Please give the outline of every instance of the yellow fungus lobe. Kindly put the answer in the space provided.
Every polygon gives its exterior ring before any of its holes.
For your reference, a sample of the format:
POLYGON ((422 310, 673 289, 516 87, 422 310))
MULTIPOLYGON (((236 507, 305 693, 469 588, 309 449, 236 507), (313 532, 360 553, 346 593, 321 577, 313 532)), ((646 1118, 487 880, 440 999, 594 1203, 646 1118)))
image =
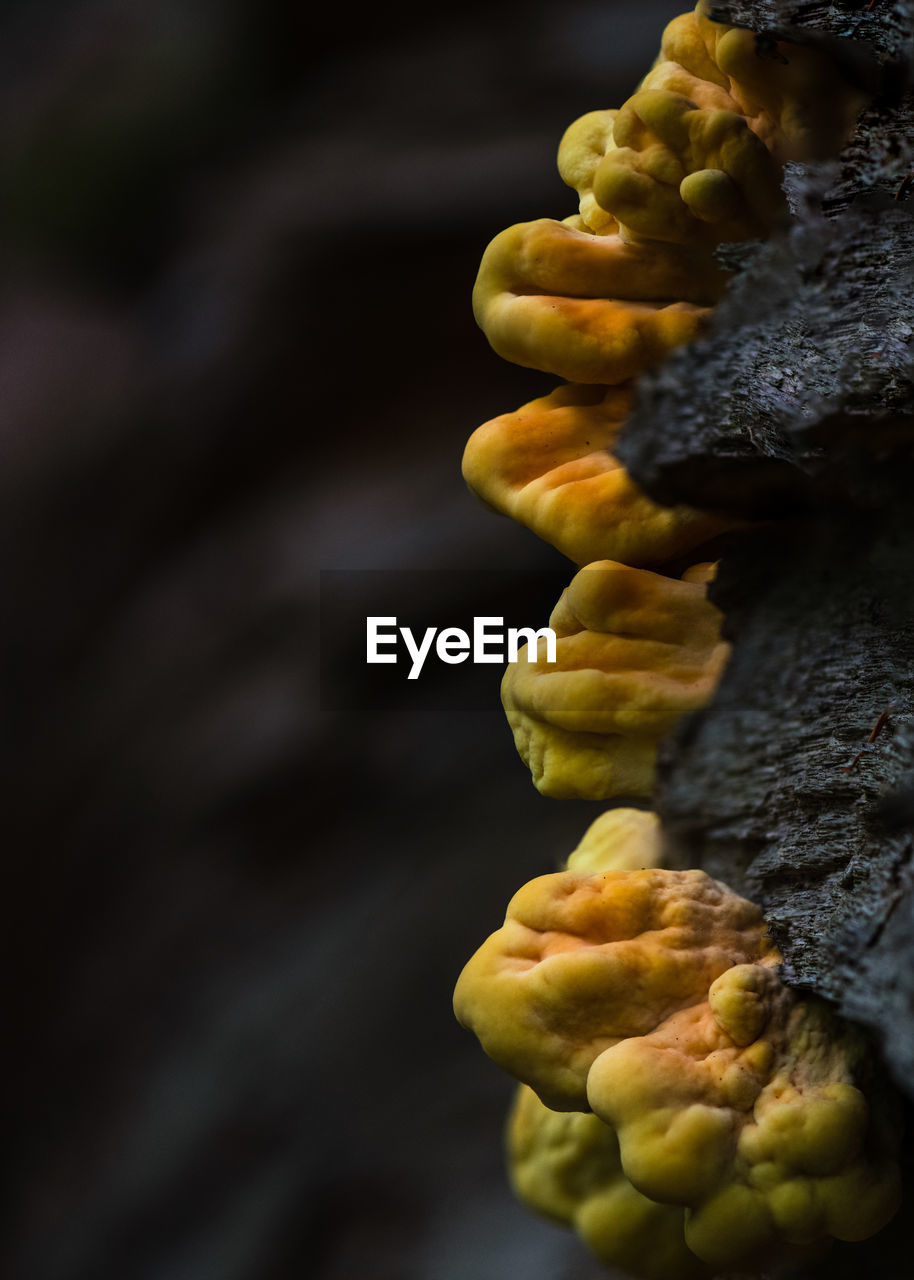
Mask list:
POLYGON ((681 580, 603 560, 580 570, 557 604, 549 623, 557 635, 555 664, 540 655, 530 662, 526 646, 507 670, 502 685, 502 699, 518 750, 541 793, 560 798, 606 799, 614 796, 651 794, 658 741, 685 715, 704 706, 711 697, 727 660, 730 647, 720 639, 720 613, 706 598, 706 583, 712 566, 696 566, 681 580))

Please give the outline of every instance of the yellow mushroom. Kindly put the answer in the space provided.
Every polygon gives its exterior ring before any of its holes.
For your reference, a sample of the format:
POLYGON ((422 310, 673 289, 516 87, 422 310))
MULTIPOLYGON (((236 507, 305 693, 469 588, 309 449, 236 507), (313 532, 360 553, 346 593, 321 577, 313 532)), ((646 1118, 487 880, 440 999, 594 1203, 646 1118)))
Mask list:
POLYGON ((787 211, 780 183, 781 167, 743 117, 731 109, 697 107, 689 98, 666 90, 644 89, 635 94, 616 115, 613 131, 614 145, 600 161, 592 178, 593 195, 600 206, 614 215, 624 237, 695 244, 752 239, 767 235, 787 211))
POLYGON ((548 623, 556 633, 556 663, 549 663, 542 644, 532 659, 527 645, 507 669, 502 684, 502 701, 519 751, 540 793, 560 798, 606 799, 616 795, 649 795, 652 789, 658 742, 684 716, 708 703, 730 652, 719 633, 721 614, 706 598, 706 585, 713 566, 695 566, 680 580, 604 560, 581 570, 561 597, 548 623))
POLYGON ((684 1237, 692 1252, 716 1267, 734 1267, 751 1255, 783 1243, 804 1246, 826 1237, 850 1241, 864 1239, 884 1226, 899 1205, 899 1177, 888 1119, 877 1112, 884 1099, 867 1099, 858 1082, 866 1072, 866 1047, 856 1031, 838 1021, 822 1003, 792 993, 766 963, 737 965, 718 976, 701 1003, 673 1014, 648 1035, 613 1046, 594 1062, 586 1087, 590 1106, 618 1133, 624 1170, 632 1183, 648 1197, 689 1207, 684 1237))
POLYGON ((760 910, 699 871, 674 872, 654 868, 584 875, 570 870, 536 878, 513 896, 503 927, 489 938, 465 967, 454 994, 458 1019, 476 1033, 489 1056, 536 1091, 547 1106, 557 1110, 588 1110, 587 1079, 594 1061, 611 1045, 650 1033, 674 1011, 705 998, 711 982, 734 965, 773 955, 760 910))
MULTIPOLYGON (((734 1268, 827 1239, 860 1240, 880 1229, 898 1208, 897 1126, 887 1090, 864 1091, 872 1070, 863 1038, 817 1001, 786 989, 777 974, 778 953, 769 941, 759 908, 701 872, 649 870, 583 874, 567 871, 535 879, 512 898, 505 923, 479 950, 462 972, 454 997, 458 1018, 477 1033, 487 1054, 531 1087, 551 1110, 591 1111, 618 1136, 622 1172, 641 1197, 684 1209, 684 1244, 712 1268, 734 1268)), ((586 1182, 589 1156, 581 1155, 586 1182)))
MULTIPOLYGON (((691 184, 696 191, 704 186, 703 210, 716 216, 714 194, 733 196, 726 182, 700 177, 704 169, 713 174, 717 168, 708 145, 722 130, 737 171, 732 177, 745 184, 745 198, 760 207, 749 210, 748 233, 759 217, 762 229, 784 208, 779 192, 781 164, 786 160, 807 160, 832 156, 848 134, 864 97, 846 82, 827 53, 782 41, 760 50, 753 32, 712 21, 698 4, 695 10, 673 19, 663 32, 660 54, 636 92, 620 111, 592 111, 568 127, 559 148, 559 171, 565 183, 578 191, 582 221, 594 232, 617 231, 626 221, 595 187, 595 174, 617 148, 631 147, 646 123, 653 123, 661 136, 666 133, 670 151, 663 160, 668 176, 678 150, 684 173, 701 179, 691 184), (689 129, 676 131, 677 102, 689 108, 689 129)), ((646 162, 661 165, 661 157, 645 158, 646 162)), ((649 199, 661 194, 644 187, 649 199)))
POLYGON ((733 522, 683 506, 662 507, 647 497, 612 453, 631 404, 631 387, 627 384, 619 387, 565 385, 511 413, 504 414, 479 427, 470 438, 463 457, 463 475, 472 489, 490 506, 525 525, 581 566, 607 558, 633 566, 659 565, 689 551, 733 526, 733 522))
MULTIPOLYGON (((667 26, 659 58, 631 99, 620 110, 592 112, 568 128, 559 152, 559 172, 579 194, 579 213, 561 222, 545 219, 509 228, 488 246, 473 295, 476 316, 496 351, 517 363, 555 373, 574 384, 480 427, 467 448, 464 474, 481 496, 587 566, 575 577, 549 620, 558 637, 556 663, 524 650, 504 675, 503 701, 519 750, 543 794, 591 798, 650 793, 658 741, 683 715, 708 701, 729 653, 705 590, 711 566, 696 566, 679 581, 634 566, 679 557, 720 530, 711 515, 656 507, 637 489, 610 453, 628 407, 631 380, 700 333, 726 282, 712 251, 719 242, 765 236, 784 213, 781 164, 831 154, 846 134, 861 101, 823 54, 710 21, 700 5, 667 26)), ((867 1093, 868 1057, 863 1039, 820 1004, 784 987, 759 908, 702 873, 659 870, 660 835, 654 815, 614 809, 593 823, 562 873, 536 879, 514 896, 506 920, 464 968, 455 993, 457 1016, 477 1033, 487 1053, 523 1082, 508 1131, 512 1181, 529 1204, 574 1227, 603 1260, 653 1280, 683 1280, 817 1249, 828 1238, 859 1240, 881 1228, 898 1206, 897 1138, 888 1094, 867 1093)))
POLYGON ((660 55, 640 87, 669 89, 689 97, 700 106, 723 107, 738 111, 779 161, 827 158, 841 146, 862 104, 864 96, 848 83, 827 51, 779 40, 761 47, 753 31, 716 22, 707 17, 706 5, 700 0, 694 11, 675 18, 663 32, 660 55))
POLYGON ((611 109, 589 112, 572 123, 565 132, 559 146, 558 157, 559 174, 565 184, 579 192, 579 212, 582 228, 597 234, 605 234, 619 231, 616 219, 597 203, 593 190, 593 177, 600 162, 613 145, 613 123, 618 111, 611 109))
POLYGON ((589 874, 612 870, 634 870, 660 866, 662 854, 662 842, 659 820, 656 814, 650 811, 622 807, 608 810, 592 823, 567 861, 565 869, 580 874, 589 874))
POLYGON ((556 220, 544 219, 512 226, 495 238, 484 253, 473 295, 474 313, 496 353, 515 363, 543 370, 575 382, 619 384, 661 361, 670 350, 697 337, 713 303, 719 298, 727 277, 708 252, 682 245, 627 243, 619 234, 597 235, 556 220))
POLYGON ((684 1242, 685 1212, 681 1207, 662 1205, 645 1197, 630 1184, 622 1169, 618 1141, 614 1131, 592 1114, 551 1111, 527 1086, 520 1086, 509 1117, 507 1137, 509 1175, 515 1192, 530 1208, 556 1221, 574 1228, 587 1246, 606 1264, 647 1280, 700 1280, 711 1275, 711 1269, 699 1261, 684 1242))
POLYGON ((700 6, 667 26, 658 59, 635 94, 618 110, 592 111, 569 127, 559 148, 559 173, 579 194, 579 215, 562 221, 547 219, 517 225, 498 235, 484 254, 474 294, 474 311, 493 348, 506 359, 581 383, 619 384, 663 360, 670 350, 697 338, 726 280, 711 251, 718 242, 765 236, 787 209, 781 189, 781 166, 785 159, 808 159, 831 154, 845 136, 863 99, 844 82, 830 58, 815 50, 782 42, 760 52, 753 33, 710 21, 700 6))

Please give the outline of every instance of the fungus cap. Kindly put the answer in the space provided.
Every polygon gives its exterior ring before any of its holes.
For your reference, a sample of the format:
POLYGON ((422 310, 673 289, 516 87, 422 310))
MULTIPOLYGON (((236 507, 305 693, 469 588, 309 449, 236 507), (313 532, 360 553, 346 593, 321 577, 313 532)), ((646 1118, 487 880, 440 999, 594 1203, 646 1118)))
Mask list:
POLYGON ((664 507, 649 499, 612 453, 631 406, 631 386, 620 386, 566 385, 478 428, 470 438, 463 457, 463 474, 470 487, 492 508, 521 522, 580 566, 606 558, 634 566, 657 565, 684 554, 733 526, 734 522, 684 506, 664 507))
POLYGON ((513 226, 496 236, 484 253, 473 294, 474 315, 496 353, 512 362, 552 373, 573 382, 618 385, 663 360, 672 349, 695 338, 703 328, 710 306, 720 297, 727 275, 705 250, 679 245, 628 243, 618 234, 597 235, 556 220, 542 219, 513 226))
POLYGON ((521 1085, 509 1115, 507 1138, 509 1175, 516 1194, 533 1210, 571 1227, 604 1264, 621 1269, 644 1280, 700 1280, 712 1273, 686 1246, 684 1235, 685 1213, 681 1207, 662 1205, 638 1193, 623 1173, 616 1134, 593 1114, 550 1111, 530 1088, 521 1085))
POLYGON ((730 651, 719 635, 721 613, 705 597, 710 565, 695 566, 680 580, 604 560, 579 571, 559 601, 548 623, 556 632, 556 663, 548 663, 546 653, 538 649, 533 660, 526 645, 507 669, 502 684, 502 701, 519 751, 540 793, 560 798, 606 799, 619 795, 649 795, 652 788, 658 742, 684 715, 705 705, 713 693, 730 651))
POLYGON ((764 233, 784 211, 779 174, 783 161, 822 159, 835 154, 847 136, 865 98, 844 79, 831 56, 808 46, 779 41, 761 52, 754 32, 713 21, 701 2, 694 10, 676 17, 664 29, 659 56, 633 96, 618 111, 589 113, 568 128, 559 151, 559 169, 564 181, 578 191, 582 221, 593 231, 638 234, 634 221, 640 221, 642 234, 675 240, 684 234, 694 243, 715 236, 697 222, 719 223, 717 239, 740 239, 764 233), (674 129, 685 115, 689 118, 689 137, 674 129), (644 136, 645 113, 655 129, 649 144, 644 136), (664 177, 668 186, 686 183, 685 188, 663 191, 664 177), (727 156, 714 155, 722 141, 727 156))
POLYGON ((676 1011, 705 998, 711 982, 734 965, 773 954, 759 909, 700 871, 665 871, 656 868, 585 875, 568 871, 538 877, 522 888, 509 903, 505 924, 483 944, 461 973, 454 996, 458 1020, 475 1031, 488 1055, 535 1090, 548 1107, 558 1110, 588 1110, 587 1081, 593 1062, 611 1046, 647 1034, 676 1011))
POLYGON ((711 20, 703 0, 692 10, 673 19, 662 33, 660 54, 639 87, 667 89, 690 98, 702 108, 722 107, 740 113, 778 161, 822 159, 834 154, 846 138, 864 97, 850 85, 829 53, 809 45, 777 40, 762 48, 754 31, 711 20))
POLYGON ((650 811, 621 807, 608 810, 592 823, 567 861, 565 869, 580 874, 591 874, 613 870, 636 870, 659 866, 662 858, 662 838, 659 820, 656 814, 650 811))
POLYGON ((616 110, 591 111, 573 122, 565 132, 559 146, 558 157, 559 174, 565 184, 579 192, 579 210, 583 228, 600 235, 618 231, 616 220, 599 205, 593 192, 593 177, 600 162, 613 145, 613 120, 617 114, 616 110))
POLYGON ((900 1202, 892 1094, 883 1086, 866 1097, 861 1084, 868 1074, 866 1047, 859 1034, 812 997, 800 997, 781 984, 769 957, 759 963, 735 965, 717 978, 703 1002, 673 1014, 648 1035, 617 1043, 593 1061, 586 1094, 593 1110, 618 1133, 623 1168, 635 1187, 651 1198, 689 1208, 684 1236, 691 1251, 717 1268, 737 1267, 750 1256, 788 1246, 807 1246, 828 1237, 857 1241, 875 1233, 892 1217, 900 1202))
POLYGON ((504 926, 488 939, 464 969, 454 997, 459 1018, 477 1033, 486 1052, 530 1087, 551 1110, 591 1111, 617 1135, 622 1173, 636 1191, 653 1202, 685 1208, 684 1239, 690 1251, 712 1268, 729 1269, 812 1247, 829 1238, 861 1240, 881 1229, 899 1204, 898 1108, 861 1035, 815 999, 788 990, 775 971, 779 959, 757 907, 703 873, 652 870, 585 875, 569 871, 537 878, 513 897, 504 926))

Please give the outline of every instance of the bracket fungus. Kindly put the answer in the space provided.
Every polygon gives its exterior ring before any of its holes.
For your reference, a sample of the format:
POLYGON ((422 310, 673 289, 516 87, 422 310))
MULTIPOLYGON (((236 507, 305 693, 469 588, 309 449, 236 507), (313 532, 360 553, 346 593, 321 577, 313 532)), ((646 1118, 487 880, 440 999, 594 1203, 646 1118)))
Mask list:
POLYGON ((820 159, 830 157, 844 140, 864 99, 847 81, 832 56, 809 45, 776 40, 762 50, 754 31, 718 22, 708 16, 708 5, 700 0, 692 11, 675 17, 663 31, 659 55, 640 88, 668 90, 688 97, 701 107, 733 110, 745 117, 747 124, 779 161, 820 159))
POLYGON ((771 57, 761 58, 752 32, 711 21, 701 5, 676 19, 664 31, 660 55, 636 92, 620 109, 590 112, 567 129, 559 150, 559 174, 579 194, 579 214, 562 221, 544 219, 512 226, 495 238, 484 254, 474 292, 475 317, 495 350, 508 360, 582 383, 619 384, 660 362, 671 349, 697 338, 727 279, 711 251, 718 242, 764 236, 787 211, 780 183, 782 161, 829 155, 848 130, 863 99, 844 81, 834 63, 816 50, 778 41, 771 57))
POLYGON ((581 840, 566 862, 565 869, 582 875, 613 870, 634 870, 651 868, 661 865, 662 843, 659 819, 652 811, 621 807, 608 810, 602 814, 589 826, 581 840))
POLYGON ((476 1033, 488 1055, 523 1082, 530 1084, 549 1107, 560 1110, 588 1110, 587 1079, 594 1062, 608 1048, 631 1037, 649 1035, 674 1012, 704 999, 712 981, 734 965, 774 956, 759 909, 701 872, 649 869, 588 874, 566 871, 538 877, 519 890, 510 903, 504 925, 487 940, 463 970, 454 993, 458 1019, 476 1033))
MULTIPOLYGON (((592 1114, 618 1138, 621 1174, 642 1198, 684 1210, 682 1229, 687 1252, 713 1269, 732 1268, 834 1239, 860 1240, 880 1229, 898 1208, 897 1126, 890 1094, 880 1087, 864 1039, 819 1002, 784 987, 775 969, 779 960, 758 908, 703 872, 653 869, 585 874, 568 870, 535 879, 512 898, 505 923, 470 960, 456 985, 455 1010, 493 1059, 536 1092, 546 1109, 592 1114)), ((542 1208, 577 1222, 577 1207, 556 1200, 555 1168, 548 1151, 559 1134, 567 1144, 564 1179, 576 1172, 589 1200, 617 1178, 611 1141, 591 1124, 562 1125, 524 1103, 526 1134, 511 1140, 515 1182, 542 1208)), ((603 1223, 610 1242, 619 1224, 603 1223)), ((685 1266, 667 1276, 696 1274, 685 1266)), ((613 1216, 611 1196, 601 1212, 613 1216)))
POLYGON ((543 1104, 533 1090, 521 1084, 511 1110, 507 1130, 508 1169, 512 1187, 523 1202, 542 1215, 575 1229, 586 1245, 608 1266, 617 1267, 648 1280, 701 1280, 712 1275, 711 1269, 694 1255, 685 1243, 685 1212, 681 1207, 659 1204, 638 1192, 622 1170, 618 1139, 612 1129, 593 1114, 552 1111, 543 1104))
POLYGON ((526 645, 507 669, 502 685, 502 701, 518 748, 540 793, 560 798, 604 799, 618 795, 650 795, 659 740, 685 715, 707 704, 728 657, 729 647, 720 637, 720 612, 707 600, 706 587, 712 566, 696 565, 680 580, 606 560, 583 568, 564 592, 548 622, 556 634, 556 663, 549 663, 539 653, 531 659, 526 645))
MULTIPOLYGON (((847 130, 861 100, 821 52, 776 41, 773 57, 760 58, 754 34, 710 20, 701 5, 667 25, 657 60, 634 95, 619 109, 590 112, 567 129, 559 150, 559 173, 579 194, 579 212, 564 221, 541 219, 507 228, 484 253, 474 292, 474 312, 494 349, 511 361, 557 374, 571 384, 480 427, 467 445, 463 473, 487 503, 528 526, 587 569, 668 564, 732 526, 711 513, 659 506, 644 495, 611 453, 630 406, 634 378, 700 333, 728 278, 712 252, 719 242, 764 236, 787 212, 780 179, 784 160, 824 155, 847 130)), ((510 667, 503 683, 503 701, 518 748, 544 795, 590 798, 651 793, 657 743, 682 715, 707 703, 728 654, 718 632, 719 615, 700 592, 658 577, 654 593, 682 607, 678 626, 658 630, 648 613, 608 620, 576 613, 572 598, 585 595, 577 578, 550 623, 561 636, 558 667, 526 662, 510 667)))
POLYGON ((523 524, 581 566, 606 558, 634 566, 659 565, 685 554, 731 527, 733 522, 683 506, 664 507, 649 499, 611 452, 631 406, 631 388, 566 384, 512 412, 495 418, 472 433, 463 457, 463 474, 470 487, 487 504, 523 524))
POLYGON ((698 337, 727 276, 709 255, 679 245, 632 243, 615 234, 596 236, 560 221, 544 219, 508 227, 485 250, 473 295, 474 315, 495 351, 509 361, 583 383, 620 384, 661 361, 671 350, 698 337))
MULTIPOLYGON (((612 454, 641 374, 702 332, 729 279, 714 254, 720 243, 765 237, 788 216, 782 183, 784 162, 827 158, 844 140, 863 101, 826 53, 713 21, 702 3, 666 26, 658 58, 631 98, 618 109, 592 111, 569 126, 559 148, 559 174, 580 198, 577 214, 511 226, 488 245, 474 289, 474 313, 495 351, 511 361, 558 375, 569 384, 479 427, 466 448, 463 474, 479 496, 583 565, 551 614, 557 661, 523 650, 505 673, 501 695, 518 750, 543 795, 589 799, 651 794, 658 742, 683 716, 707 705, 730 653, 705 590, 715 566, 698 563, 677 580, 670 567, 734 526, 711 513, 656 505, 634 482, 612 454)), ((531 1207, 573 1227, 603 1261, 649 1280, 689 1280, 815 1255, 833 1238, 858 1241, 881 1229, 900 1200, 895 1103, 864 1038, 821 1003, 784 986, 760 908, 700 871, 662 871, 659 819, 637 809, 615 809, 594 821, 562 872, 534 879, 512 898, 504 924, 464 967, 455 992, 455 1011, 492 1058, 521 1081, 507 1132, 512 1184, 531 1207)))

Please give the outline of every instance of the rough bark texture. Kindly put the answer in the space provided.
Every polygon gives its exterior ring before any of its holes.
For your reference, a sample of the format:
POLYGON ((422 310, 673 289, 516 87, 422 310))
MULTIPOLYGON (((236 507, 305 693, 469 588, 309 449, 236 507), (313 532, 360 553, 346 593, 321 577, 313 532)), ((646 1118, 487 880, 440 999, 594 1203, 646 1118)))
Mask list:
POLYGON ((910 10, 904 0, 874 0, 874 4, 849 2, 844 4, 812 3, 802 0, 726 0, 708 7, 712 18, 749 28, 759 33, 796 41, 811 41, 845 51, 849 59, 869 55, 882 67, 904 64, 910 50, 912 28, 910 10))
MULTIPOLYGON (((714 704, 670 742, 661 770, 658 803, 673 857, 733 882, 762 903, 783 954, 788 981, 818 993, 872 1031, 898 1084, 914 1098, 914 900, 911 862, 914 821, 914 518, 911 511, 914 367, 911 348, 914 247, 911 190, 912 100, 906 84, 912 10, 902 3, 844 8, 768 2, 719 6, 714 15, 792 38, 856 41, 877 91, 844 152, 835 163, 792 168, 788 180, 794 219, 782 236, 748 251, 705 341, 677 354, 645 382, 621 452, 638 479, 658 498, 714 506, 767 523, 734 538, 715 589, 735 652, 714 704)), ((883 1245, 874 1243, 867 1257, 895 1275, 883 1245)))
POLYGON ((914 983, 909 958, 913 903, 910 895, 911 811, 905 780, 914 767, 914 738, 908 729, 914 708, 914 594, 910 591, 913 524, 908 513, 893 513, 874 523, 868 517, 804 520, 748 538, 725 561, 718 593, 735 641, 734 657, 714 707, 683 730, 663 769, 662 810, 679 858, 688 865, 699 863, 763 903, 774 934, 785 955, 787 980, 827 996, 849 1015, 883 1033, 888 1059, 910 1088, 914 1030, 910 1015, 914 983))

